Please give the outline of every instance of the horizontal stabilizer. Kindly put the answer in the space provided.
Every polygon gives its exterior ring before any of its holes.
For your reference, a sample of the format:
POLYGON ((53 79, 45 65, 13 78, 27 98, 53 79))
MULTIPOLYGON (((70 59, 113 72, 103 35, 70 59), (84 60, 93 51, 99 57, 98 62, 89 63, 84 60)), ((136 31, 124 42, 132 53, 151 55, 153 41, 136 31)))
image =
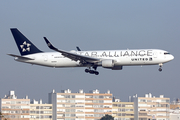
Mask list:
POLYGON ((11 54, 6 54, 14 57, 16 57, 26 60, 35 60, 31 58, 30 58, 17 55, 11 54))

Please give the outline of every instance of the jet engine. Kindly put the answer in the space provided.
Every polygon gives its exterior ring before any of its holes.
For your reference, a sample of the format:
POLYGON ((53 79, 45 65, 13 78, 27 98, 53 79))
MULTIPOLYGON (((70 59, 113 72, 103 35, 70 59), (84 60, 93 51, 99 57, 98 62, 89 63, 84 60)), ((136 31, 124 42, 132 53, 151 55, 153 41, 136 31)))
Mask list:
POLYGON ((103 60, 102 63, 102 67, 106 68, 110 68, 114 67, 114 60, 103 60))
POLYGON ((109 69, 116 70, 122 70, 123 68, 123 66, 115 66, 115 61, 113 60, 103 60, 102 63, 102 67, 109 69))

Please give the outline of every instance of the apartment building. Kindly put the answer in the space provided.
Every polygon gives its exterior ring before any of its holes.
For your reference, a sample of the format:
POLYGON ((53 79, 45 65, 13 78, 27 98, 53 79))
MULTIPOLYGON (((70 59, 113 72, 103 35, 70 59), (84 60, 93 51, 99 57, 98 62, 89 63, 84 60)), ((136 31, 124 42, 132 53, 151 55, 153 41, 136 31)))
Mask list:
POLYGON ((97 120, 104 116, 107 114, 112 115, 112 95, 109 90, 107 93, 100 93, 99 90, 93 90, 88 93, 84 93, 84 91, 82 90, 78 90, 80 91, 76 93, 72 93, 71 90, 67 89, 69 90, 63 90, 59 93, 55 93, 54 89, 52 93, 49 93, 49 103, 52 104, 53 104, 53 120, 97 120))
POLYGON ((180 120, 180 109, 170 109, 169 113, 170 111, 170 120, 180 120))
POLYGON ((30 117, 29 115, 30 120, 40 120, 38 119, 47 120, 52 120, 52 104, 43 104, 41 99, 39 102, 35 100, 33 100, 32 102, 31 100, 30 107, 30 117))
POLYGON ((0 110, 4 117, 3 119, 6 119, 4 118, 9 119, 18 120, 20 119, 25 120, 29 120, 30 110, 30 99, 28 99, 27 95, 25 99, 17 99, 17 96, 15 96, 15 92, 14 91, 10 91, 9 94, 10 95, 4 95, 6 96, 2 99, 0 99, 0 110))
POLYGON ((112 110, 112 115, 114 118, 114 120, 134 120, 134 102, 121 102, 120 99, 115 99, 115 102, 114 100, 112 107, 113 105, 112 110))
MULTIPOLYGON (((22 120, 98 120, 107 114, 113 116, 115 120, 170 120, 170 118, 174 118, 179 119, 179 111, 174 114, 174 112, 171 112, 173 116, 170 117, 169 111, 170 107, 170 98, 165 98, 163 94, 158 97, 152 96, 151 92, 143 97, 137 97, 137 95, 129 97, 129 102, 121 102, 118 98, 113 101, 112 94, 109 90, 105 93, 102 93, 98 90, 92 90, 87 93, 80 89, 77 93, 73 93, 68 89, 57 93, 53 90, 49 95, 48 99, 49 103, 43 105, 42 100, 38 101, 34 100, 30 102, 30 98, 29 100, 27 95, 24 99, 18 99, 14 91, 10 91, 4 98, 0 99, 0 110, 5 118, 8 120, 12 119, 17 120, 21 119, 22 120)), ((175 107, 178 109, 179 102, 175 107)))
POLYGON ((175 99, 177 100, 172 101, 170 105, 170 120, 180 120, 180 99, 175 99))
POLYGON ((129 100, 129 101, 134 102, 135 112, 134 116, 136 120, 169 120, 169 116, 170 102, 170 98, 164 98, 164 95, 160 95, 159 97, 152 96, 152 95, 150 92, 149 94, 145 94, 145 97, 137 97, 137 95, 131 97, 130 95, 129 100))
POLYGON ((172 101, 170 105, 170 109, 175 109, 173 110, 177 109, 180 109, 180 99, 178 97, 176 100, 172 101))
POLYGON ((10 91, 9 94, 10 95, 4 95, 6 96, 2 99, 0 99, 0 110, 4 117, 3 118, 3 119, 12 120, 10 119, 17 120, 41 120, 51 120, 52 118, 52 104, 42 104, 42 100, 40 100, 40 102, 33 100, 31 103, 29 98, 28 100, 28 96, 27 95, 24 99, 20 99, 16 96, 14 91, 10 91))

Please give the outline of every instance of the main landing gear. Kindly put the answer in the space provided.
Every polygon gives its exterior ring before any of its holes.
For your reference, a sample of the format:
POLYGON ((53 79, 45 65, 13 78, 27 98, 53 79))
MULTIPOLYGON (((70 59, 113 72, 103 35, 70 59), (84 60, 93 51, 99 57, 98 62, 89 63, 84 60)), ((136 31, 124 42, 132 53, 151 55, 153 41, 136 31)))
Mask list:
POLYGON ((85 72, 88 73, 92 74, 99 75, 99 72, 97 70, 96 72, 97 66, 95 66, 93 67, 94 71, 93 69, 92 71, 90 66, 89 69, 85 69, 85 72))
POLYGON ((158 69, 161 73, 162 69, 163 64, 161 62, 159 65, 159 69, 158 69))

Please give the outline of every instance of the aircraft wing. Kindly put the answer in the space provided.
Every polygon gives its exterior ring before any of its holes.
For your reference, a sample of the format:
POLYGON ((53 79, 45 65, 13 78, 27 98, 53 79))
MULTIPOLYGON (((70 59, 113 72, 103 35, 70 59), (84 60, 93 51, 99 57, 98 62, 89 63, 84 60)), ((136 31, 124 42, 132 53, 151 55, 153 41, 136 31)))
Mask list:
POLYGON ((31 58, 30 58, 17 55, 11 54, 6 54, 14 57, 16 57, 26 60, 35 60, 31 58))
POLYGON ((62 50, 60 50, 56 48, 50 43, 46 37, 44 37, 45 40, 49 48, 55 51, 59 52, 64 56, 75 61, 79 61, 78 60, 84 63, 84 62, 95 63, 101 61, 101 59, 97 58, 90 57, 86 56, 73 53, 62 50))

